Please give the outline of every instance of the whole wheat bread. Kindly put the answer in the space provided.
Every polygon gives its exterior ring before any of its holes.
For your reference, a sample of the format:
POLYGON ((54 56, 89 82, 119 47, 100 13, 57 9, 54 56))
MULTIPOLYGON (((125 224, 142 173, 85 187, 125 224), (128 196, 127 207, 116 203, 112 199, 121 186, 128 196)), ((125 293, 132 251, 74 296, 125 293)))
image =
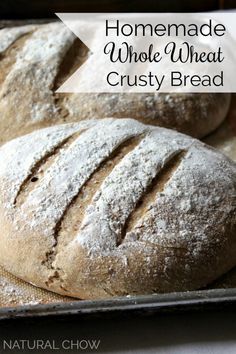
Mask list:
POLYGON ((146 94, 110 94, 106 93, 82 94, 55 94, 55 90, 87 59, 90 60, 87 49, 63 24, 58 22, 46 24, 22 26, 0 29, 0 144, 18 136, 23 135, 36 129, 61 123, 70 122, 76 122, 83 119, 111 117, 123 118, 129 116, 145 123, 172 128, 196 137, 201 137, 213 131, 224 119, 228 110, 230 99, 230 94, 166 94, 162 93, 146 94))
POLYGON ((50 127, 13 140, 0 148, 0 244, 0 264, 7 270, 17 276, 40 287, 62 294, 83 298, 99 298, 120 295, 187 290, 202 288, 236 265, 236 165, 223 154, 192 138, 168 129, 145 125, 132 119, 102 119, 50 127))

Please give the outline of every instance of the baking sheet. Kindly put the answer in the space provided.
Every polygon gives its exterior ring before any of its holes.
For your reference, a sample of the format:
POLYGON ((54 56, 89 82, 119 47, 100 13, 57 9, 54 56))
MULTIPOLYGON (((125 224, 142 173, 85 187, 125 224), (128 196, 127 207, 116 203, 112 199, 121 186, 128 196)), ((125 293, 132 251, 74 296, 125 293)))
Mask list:
POLYGON ((38 288, 19 279, 7 272, 0 266, 0 308, 9 307, 28 305, 49 304, 49 303, 68 302, 72 300, 71 298, 62 296, 46 290, 38 288))
POLYGON ((155 313, 166 312, 181 312, 190 310, 194 311, 222 309, 224 310, 229 309, 236 308, 236 289, 215 289, 213 290, 207 290, 186 292, 182 292, 166 294, 158 294, 139 296, 121 297, 113 298, 108 300, 63 302, 55 304, 34 305, 36 306, 28 305, 9 308, 0 308, 0 319, 9 319, 37 317, 45 317, 58 316, 62 318, 69 316, 104 316, 108 317, 121 316, 123 318, 133 314, 140 315, 151 315, 155 313))

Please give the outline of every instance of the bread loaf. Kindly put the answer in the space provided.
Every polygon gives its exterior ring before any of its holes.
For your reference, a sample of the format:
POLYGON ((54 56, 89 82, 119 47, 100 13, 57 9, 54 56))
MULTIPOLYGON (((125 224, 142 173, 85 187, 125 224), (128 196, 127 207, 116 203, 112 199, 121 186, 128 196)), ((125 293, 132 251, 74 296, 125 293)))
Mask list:
POLYGON ((229 106, 230 94, 166 94, 162 93, 146 94, 111 94, 105 93, 83 94, 55 94, 55 90, 87 59, 90 60, 86 47, 61 23, 53 23, 41 25, 30 25, 13 28, 0 29, 0 144, 18 136, 23 135, 36 129, 56 124, 71 122, 97 117, 111 117, 123 118, 129 116, 145 123, 172 128, 196 137, 202 137, 215 129, 225 118, 229 106))
POLYGON ((7 143, 0 148, 0 264, 11 273, 38 286, 62 294, 87 299, 108 297, 117 295, 138 294, 189 290, 203 287, 236 265, 236 165, 225 156, 197 140, 171 130, 142 124, 133 119, 102 119, 85 121, 75 124, 61 125, 43 129, 7 143))

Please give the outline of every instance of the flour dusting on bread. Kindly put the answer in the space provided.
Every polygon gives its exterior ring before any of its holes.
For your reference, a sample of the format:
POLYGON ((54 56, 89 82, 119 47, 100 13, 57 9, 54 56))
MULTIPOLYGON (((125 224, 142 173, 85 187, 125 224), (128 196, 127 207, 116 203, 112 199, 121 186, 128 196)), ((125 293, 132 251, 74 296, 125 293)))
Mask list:
POLYGON ((0 225, 6 231, 1 234, 0 264, 18 277, 42 287, 66 295, 85 298, 93 298, 140 293, 161 292, 196 289, 205 286, 235 265, 236 242, 235 238, 236 204, 236 164, 215 150, 192 138, 173 131, 143 124, 131 119, 114 119, 110 118, 52 127, 44 129, 9 142, 0 149, 0 163, 3 167, 0 172, 0 225))

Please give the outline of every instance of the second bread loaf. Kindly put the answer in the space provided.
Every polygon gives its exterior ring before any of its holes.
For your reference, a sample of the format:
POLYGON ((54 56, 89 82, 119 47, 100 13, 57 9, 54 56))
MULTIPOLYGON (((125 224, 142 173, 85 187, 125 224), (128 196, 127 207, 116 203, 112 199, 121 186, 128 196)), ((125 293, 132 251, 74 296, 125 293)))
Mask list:
MULTIPOLYGON (((224 119, 229 108, 230 94, 210 94, 206 93, 192 94, 139 93, 134 94, 122 93, 124 94, 113 93, 55 94, 55 90, 86 60, 90 58, 84 45, 61 23, 53 23, 44 25, 0 29, 0 144, 18 136, 23 135, 36 129, 56 124, 75 122, 85 119, 110 117, 123 118, 129 116, 145 123, 174 129, 196 137, 201 137, 213 131, 224 119)), ((98 68, 103 64, 97 63, 98 68)))

